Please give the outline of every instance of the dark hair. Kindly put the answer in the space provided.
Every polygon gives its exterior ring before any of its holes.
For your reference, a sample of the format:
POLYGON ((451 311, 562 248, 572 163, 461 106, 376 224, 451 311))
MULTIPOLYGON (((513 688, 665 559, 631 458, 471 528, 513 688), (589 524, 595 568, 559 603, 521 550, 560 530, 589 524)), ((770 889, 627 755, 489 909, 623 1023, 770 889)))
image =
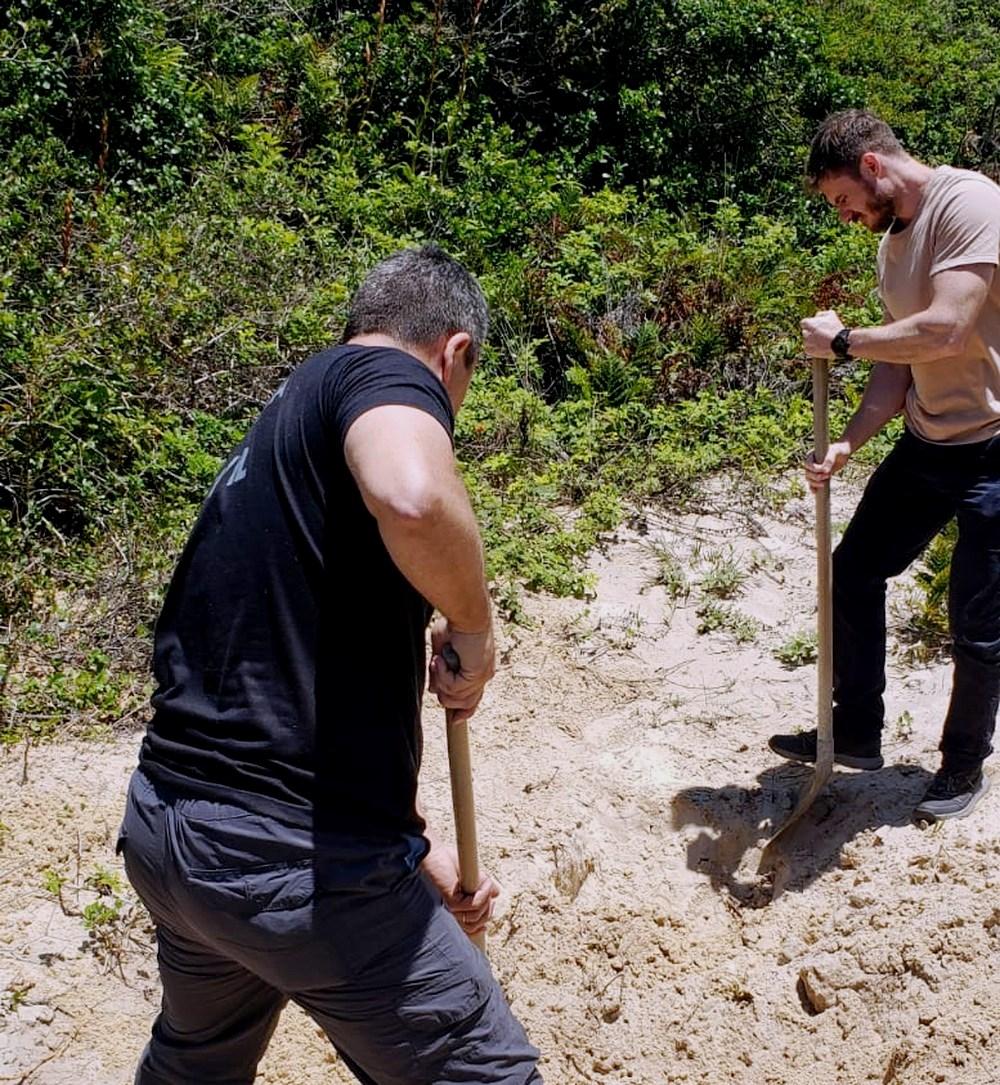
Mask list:
POLYGON ((867 151, 891 155, 905 154, 905 150, 888 124, 873 114, 863 110, 852 109, 833 113, 822 122, 811 143, 806 169, 806 184, 814 191, 823 179, 830 174, 846 172, 858 177, 860 159, 867 151))
POLYGON ((423 346, 434 342, 442 336, 464 331, 470 335, 469 361, 475 362, 488 330, 488 310, 484 296, 475 278, 457 261, 435 244, 400 250, 371 269, 352 298, 344 336, 345 341, 359 335, 380 333, 412 346, 423 346))

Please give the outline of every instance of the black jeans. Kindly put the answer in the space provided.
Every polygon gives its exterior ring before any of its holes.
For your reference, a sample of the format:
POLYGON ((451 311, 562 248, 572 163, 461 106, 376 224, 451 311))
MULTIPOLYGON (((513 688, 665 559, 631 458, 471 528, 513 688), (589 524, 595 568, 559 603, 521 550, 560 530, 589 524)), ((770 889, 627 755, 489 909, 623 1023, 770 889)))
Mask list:
POLYGON ((957 517, 959 537, 953 556, 949 587, 949 614, 954 672, 952 693, 940 747, 948 771, 974 771, 990 753, 1000 695, 1000 437, 982 443, 954 446, 932 444, 906 432, 871 478, 855 514, 833 556, 834 725, 837 737, 861 742, 878 737, 884 718, 886 616, 885 611, 886 580, 902 572, 953 517, 957 517))

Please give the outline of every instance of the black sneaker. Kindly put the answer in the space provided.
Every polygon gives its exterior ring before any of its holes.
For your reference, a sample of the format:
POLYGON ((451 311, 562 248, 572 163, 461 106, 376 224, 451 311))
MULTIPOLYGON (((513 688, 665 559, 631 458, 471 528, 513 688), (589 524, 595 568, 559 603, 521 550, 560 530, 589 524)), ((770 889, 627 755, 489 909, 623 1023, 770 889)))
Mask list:
POLYGON ((914 809, 914 817, 919 820, 933 821, 964 817, 972 813, 979 801, 989 788, 989 778, 980 770, 961 772, 951 772, 941 769, 935 776, 919 805, 914 809))
MULTIPOLYGON (((847 767, 871 771, 881 769, 885 763, 880 753, 880 744, 878 739, 862 743, 854 742, 838 742, 834 740, 834 763, 847 767)), ((775 735, 770 738, 768 744, 771 750, 784 758, 801 763, 814 763, 816 759, 817 739, 816 730, 792 735, 775 735)))

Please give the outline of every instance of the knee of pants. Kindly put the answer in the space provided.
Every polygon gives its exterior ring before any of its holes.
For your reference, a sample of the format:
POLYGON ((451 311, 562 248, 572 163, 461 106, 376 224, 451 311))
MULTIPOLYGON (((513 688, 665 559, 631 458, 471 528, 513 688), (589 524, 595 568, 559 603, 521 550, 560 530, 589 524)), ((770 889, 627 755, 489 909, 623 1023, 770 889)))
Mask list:
POLYGON ((969 591, 968 578, 955 579, 953 575, 949 605, 949 615, 955 651, 984 664, 993 665, 1000 662, 1000 600, 997 596, 997 586, 995 581, 982 583, 973 591, 969 591))
POLYGON ((993 672, 1000 672, 1000 640, 980 640, 976 639, 975 633, 954 636, 952 647, 953 656, 970 661, 986 672, 983 676, 993 678, 993 672))
POLYGON ((832 557, 833 589, 835 593, 883 592, 888 578, 890 574, 876 567, 872 561, 856 547, 845 547, 842 542, 834 551, 832 557))

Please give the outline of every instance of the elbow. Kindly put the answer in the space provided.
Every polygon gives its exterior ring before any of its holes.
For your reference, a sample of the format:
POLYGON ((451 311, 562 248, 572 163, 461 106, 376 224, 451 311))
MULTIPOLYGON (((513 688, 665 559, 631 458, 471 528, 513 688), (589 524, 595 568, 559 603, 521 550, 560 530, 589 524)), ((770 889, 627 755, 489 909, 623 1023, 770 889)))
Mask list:
POLYGON ((950 322, 943 324, 938 324, 929 330, 930 336, 931 356, 935 359, 949 359, 959 357, 967 353, 972 339, 972 328, 956 322, 950 322))
POLYGON ((939 357, 943 359, 951 359, 966 355, 970 340, 970 335, 963 333, 957 333, 946 338, 939 353, 939 357))
POLYGON ((418 531, 437 522, 442 512, 443 502, 439 487, 434 486, 429 479, 412 478, 389 493, 383 494, 376 503, 375 514, 380 523, 390 522, 403 531, 418 531))

